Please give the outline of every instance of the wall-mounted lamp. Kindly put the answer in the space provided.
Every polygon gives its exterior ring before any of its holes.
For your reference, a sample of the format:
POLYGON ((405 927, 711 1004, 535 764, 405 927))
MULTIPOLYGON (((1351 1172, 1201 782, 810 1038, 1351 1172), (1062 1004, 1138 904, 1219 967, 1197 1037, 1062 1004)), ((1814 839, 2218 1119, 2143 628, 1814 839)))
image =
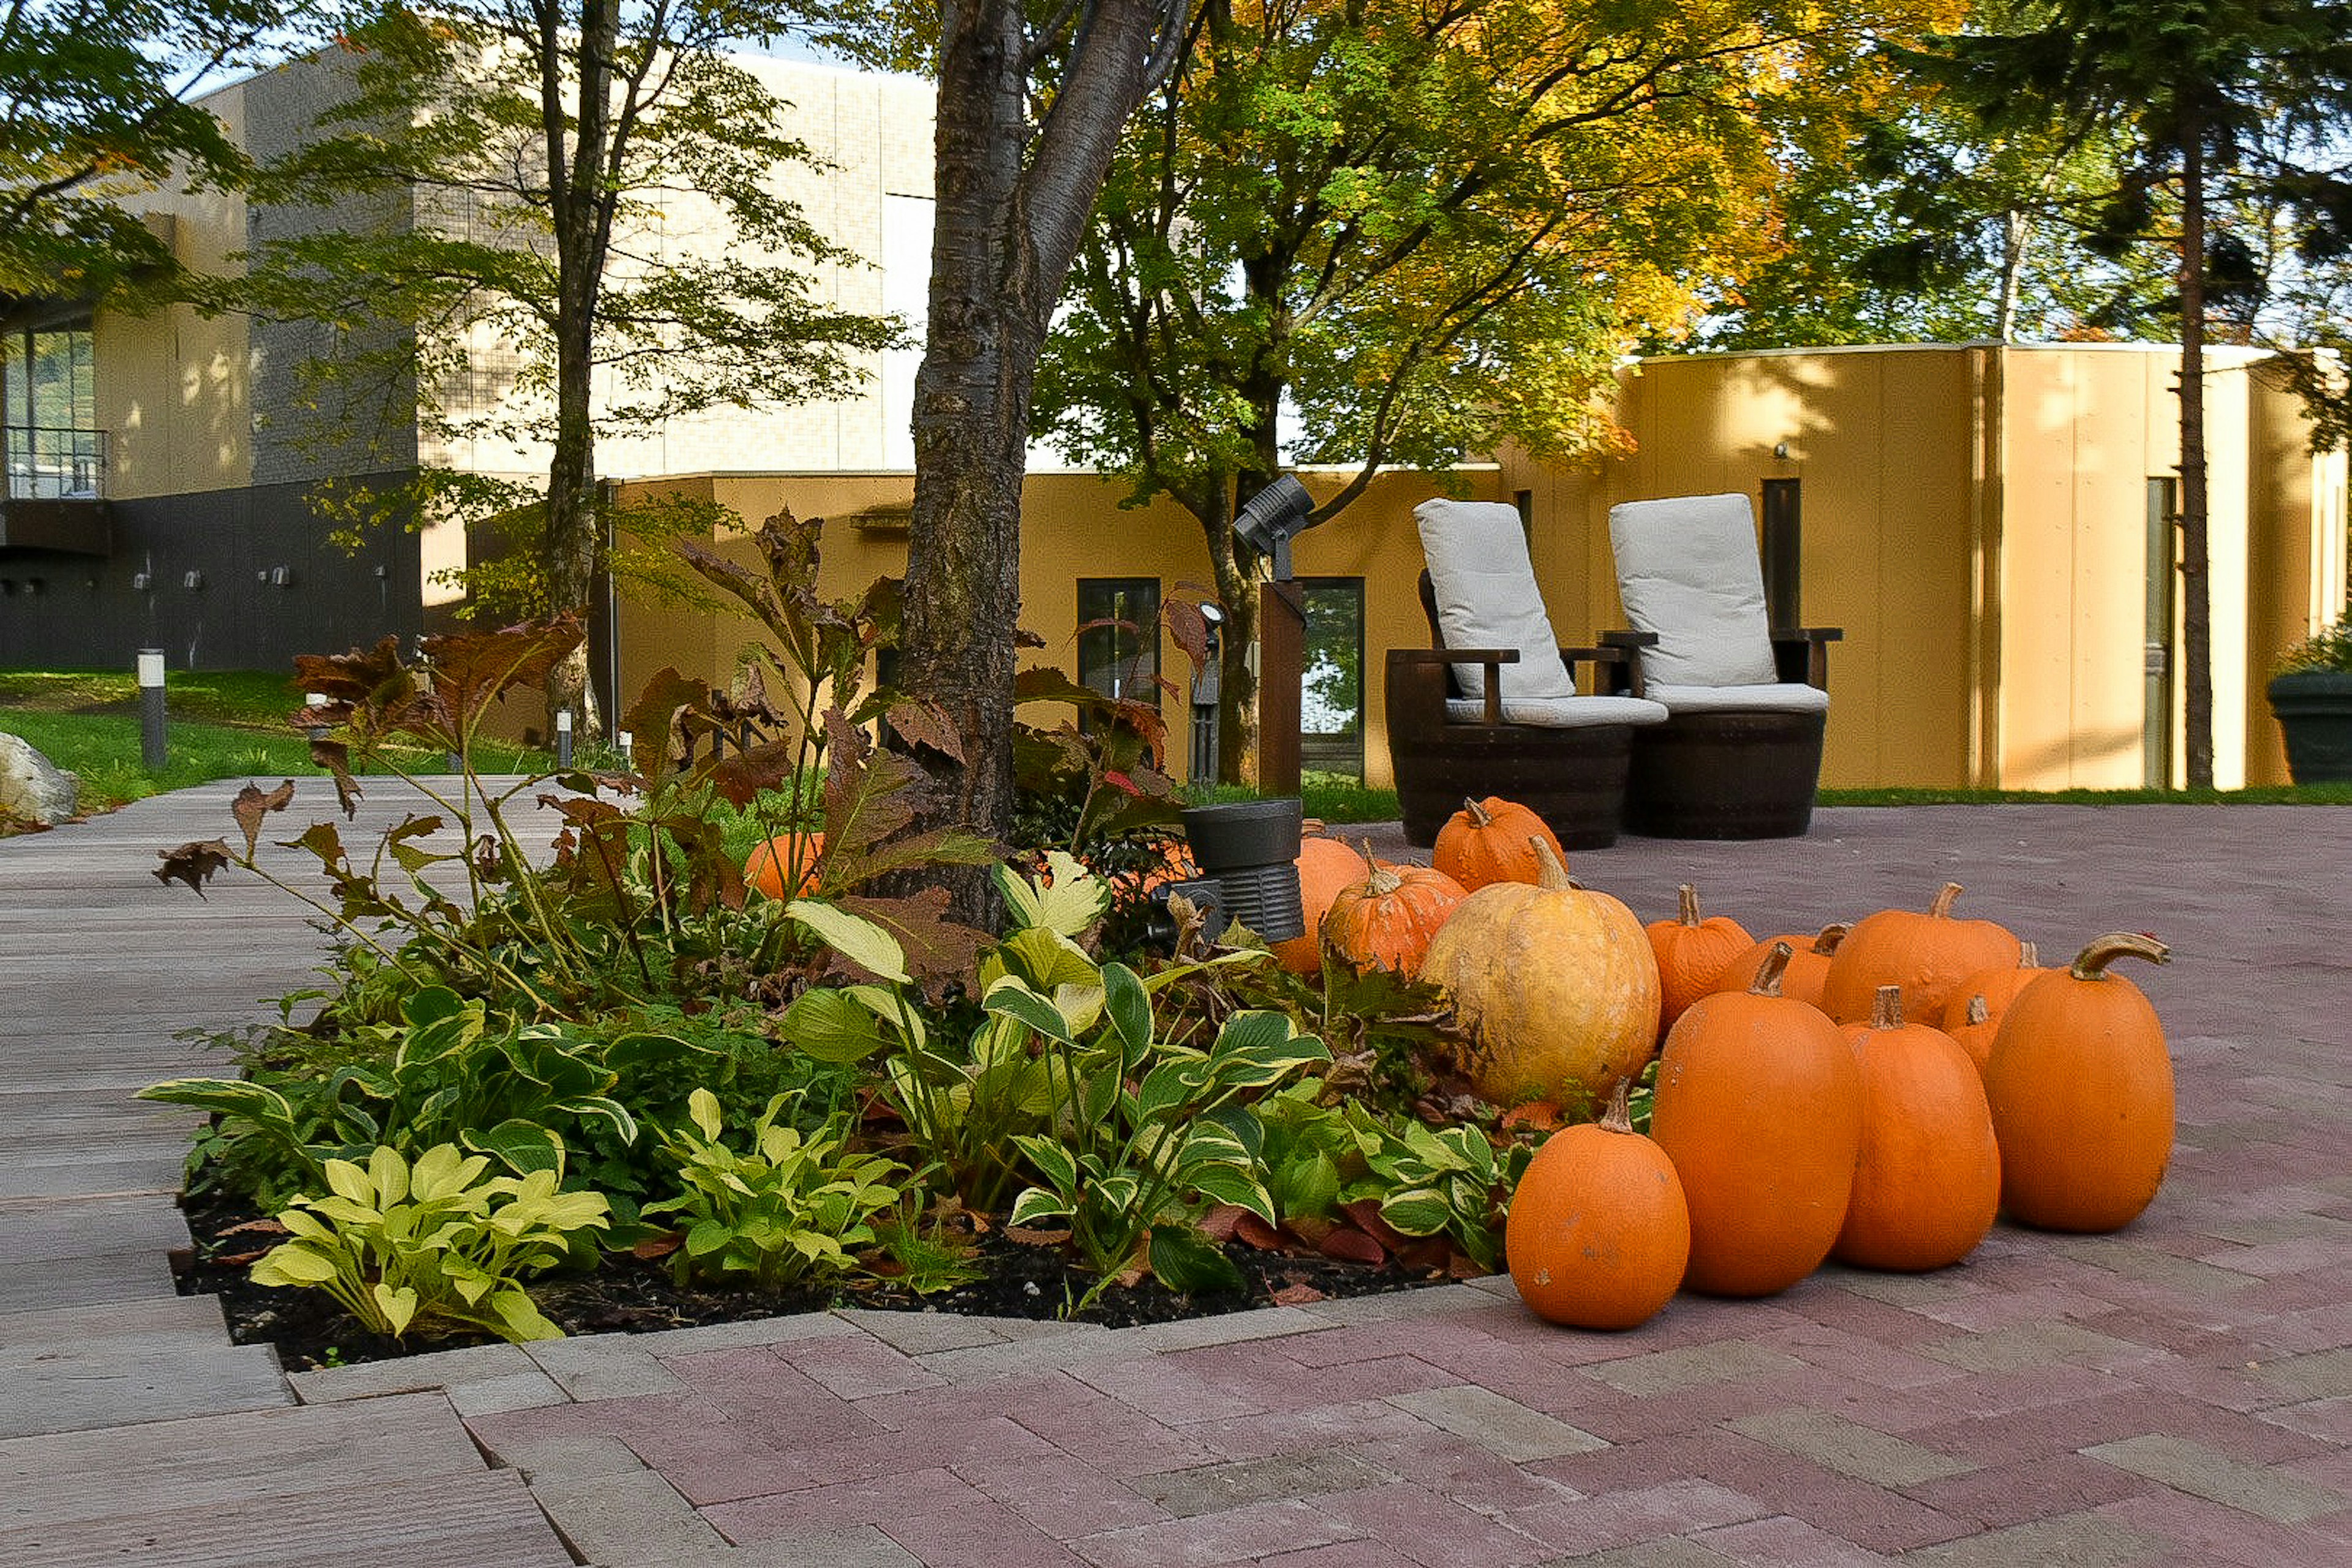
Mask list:
POLYGON ((135 592, 150 592, 153 586, 153 574, 146 570, 133 574, 130 584, 135 592))
POLYGON ((191 570, 184 574, 183 583, 184 588, 193 591, 202 589, 205 585, 205 578, 202 571, 191 570))
POLYGON ((280 564, 269 568, 266 575, 267 581, 269 585, 279 588, 289 587, 293 584, 294 576, 289 567, 280 564))
POLYGON ((25 579, 25 588, 28 596, 40 596, 46 590, 46 579, 36 576, 25 579))
POLYGON ((1790 445, 1785 439, 1776 443, 1772 449, 1772 456, 1777 460, 1785 461, 1789 459, 1790 452, 1790 445))

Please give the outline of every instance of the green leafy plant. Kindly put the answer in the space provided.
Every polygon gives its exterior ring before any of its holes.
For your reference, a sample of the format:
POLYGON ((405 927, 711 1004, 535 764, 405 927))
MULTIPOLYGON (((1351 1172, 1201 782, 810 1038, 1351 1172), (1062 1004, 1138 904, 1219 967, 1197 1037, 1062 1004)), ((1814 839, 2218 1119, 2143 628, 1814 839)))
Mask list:
POLYGON ((677 1280, 748 1276, 765 1290, 779 1290, 802 1280, 835 1278, 855 1265, 850 1249, 876 1242, 872 1216, 898 1205, 904 1194, 904 1166, 877 1155, 843 1152, 848 1121, 839 1118, 807 1136, 781 1121, 789 1097, 778 1095, 751 1125, 748 1150, 739 1151, 726 1143, 718 1099, 705 1089, 689 1096, 690 1128, 671 1129, 663 1138, 685 1190, 677 1196, 645 1205, 645 1215, 676 1215, 687 1222, 672 1267, 677 1280))
POLYGON ((2275 665, 2273 674, 2285 674, 2302 671, 2327 671, 2352 674, 2352 615, 2335 620, 2282 653, 2275 665))
POLYGON ((1500 1267, 1502 1225, 1509 1196, 1534 1153, 1526 1144, 1512 1142, 1499 1151, 1480 1127, 1465 1124, 1434 1129, 1409 1118, 1391 1127, 1358 1105, 1346 1110, 1367 1173, 1346 1186, 1341 1200, 1377 1199, 1381 1220, 1404 1237, 1445 1237, 1475 1262, 1490 1272, 1500 1267))
POLYGON ((339 1159, 324 1163, 329 1196, 304 1198, 278 1216, 293 1237, 255 1263, 251 1277, 262 1285, 310 1287, 326 1290, 372 1331, 397 1340, 414 1331, 427 1337, 474 1329, 514 1342, 562 1337, 524 1290, 522 1280, 565 1259, 574 1234, 607 1226, 607 1203, 601 1194, 561 1192, 559 1170, 482 1179, 489 1161, 445 1143, 427 1150, 412 1166, 394 1148, 377 1148, 363 1164, 339 1159))

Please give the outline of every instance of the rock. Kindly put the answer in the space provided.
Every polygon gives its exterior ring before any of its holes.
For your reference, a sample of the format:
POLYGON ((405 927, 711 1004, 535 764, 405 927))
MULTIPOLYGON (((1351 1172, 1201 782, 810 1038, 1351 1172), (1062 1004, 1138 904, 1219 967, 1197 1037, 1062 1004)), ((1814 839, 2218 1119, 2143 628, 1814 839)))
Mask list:
POLYGON ((15 735, 0 732, 0 822, 10 818, 46 826, 74 816, 77 807, 79 780, 74 773, 58 769, 26 742, 15 735))

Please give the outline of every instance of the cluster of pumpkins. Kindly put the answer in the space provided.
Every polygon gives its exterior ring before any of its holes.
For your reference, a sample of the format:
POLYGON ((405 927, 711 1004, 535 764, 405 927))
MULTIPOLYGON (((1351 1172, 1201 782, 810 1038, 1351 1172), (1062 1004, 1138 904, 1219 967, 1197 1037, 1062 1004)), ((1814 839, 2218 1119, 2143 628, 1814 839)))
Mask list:
POLYGON ((1730 919, 1702 916, 1696 890, 1683 887, 1677 915, 1643 925, 1620 900, 1573 882, 1552 834, 1525 807, 1491 798, 1467 804, 1438 836, 1431 867, 1381 864, 1333 840, 1308 840, 1298 862, 1312 934, 1276 950, 1293 969, 1320 963, 1319 944, 1350 964, 1411 973, 1444 990, 1469 1044, 1465 1067, 1478 1093, 1498 1102, 1585 1096, 1612 1103, 1600 1121, 1560 1130, 1540 1148, 1514 1196, 1505 1233, 1510 1272, 1531 1310, 1564 1325, 1616 1330, 1643 1322, 1682 1288, 1728 1297, 1769 1296, 1798 1282, 1831 1257, 1855 1267, 1920 1272, 1958 1262, 1984 1238, 1999 1212, 2042 1229, 2099 1233, 2126 1226, 2151 1203, 2168 1165, 2175 1131, 2171 1067, 2153 1006, 2108 964, 2122 955, 2164 962, 2163 944, 2132 932, 2099 937, 2066 968, 2041 968, 2032 951, 1995 921, 1955 917, 1958 884, 1946 884, 1925 912, 1891 908, 1814 934, 1753 938, 1730 919), (1625 1088, 1655 1054, 1658 1061, 1649 1135, 1635 1133, 1624 1113, 1625 1088))

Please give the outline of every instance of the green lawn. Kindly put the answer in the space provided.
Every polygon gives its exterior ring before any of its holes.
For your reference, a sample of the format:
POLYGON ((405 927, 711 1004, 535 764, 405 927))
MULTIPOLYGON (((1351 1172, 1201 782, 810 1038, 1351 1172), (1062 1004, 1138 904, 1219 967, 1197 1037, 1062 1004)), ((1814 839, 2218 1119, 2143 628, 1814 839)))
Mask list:
MULTIPOLYGON (((82 809, 101 812, 154 794, 225 778, 281 778, 316 774, 305 738, 287 721, 301 704, 283 676, 268 672, 173 672, 166 679, 166 762, 152 772, 142 763, 140 693, 131 672, 0 672, 0 730, 17 734, 58 765, 80 776, 82 809)), ((504 772, 543 763, 511 747, 487 748, 478 763, 487 771, 504 772)), ((392 753, 394 760, 415 771, 441 771, 441 758, 417 749, 392 753)))

